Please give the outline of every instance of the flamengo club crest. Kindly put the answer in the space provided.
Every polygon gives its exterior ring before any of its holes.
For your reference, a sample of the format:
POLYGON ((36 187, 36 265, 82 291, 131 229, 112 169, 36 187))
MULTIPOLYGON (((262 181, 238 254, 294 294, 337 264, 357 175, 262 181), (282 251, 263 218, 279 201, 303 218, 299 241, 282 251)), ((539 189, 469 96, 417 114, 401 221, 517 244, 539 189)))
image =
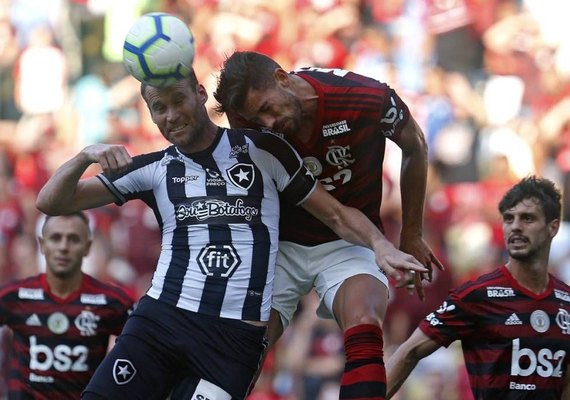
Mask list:
POLYGON ((558 326, 562 329, 562 333, 569 335, 570 333, 570 314, 564 309, 560 308, 556 317, 556 322, 558 326))

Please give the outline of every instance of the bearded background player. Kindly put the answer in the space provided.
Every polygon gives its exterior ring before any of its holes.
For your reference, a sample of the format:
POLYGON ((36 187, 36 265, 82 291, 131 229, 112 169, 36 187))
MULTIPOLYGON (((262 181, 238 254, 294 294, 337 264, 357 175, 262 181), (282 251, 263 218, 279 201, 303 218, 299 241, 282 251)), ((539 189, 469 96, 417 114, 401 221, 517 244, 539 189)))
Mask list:
POLYGON ((503 219, 503 237, 509 256, 507 262, 495 270, 460 286, 451 292, 437 311, 430 313, 409 338, 401 345, 387 362, 388 384, 387 397, 391 399, 419 361, 442 346, 446 347, 456 340, 460 340, 474 398, 478 400, 505 400, 526 399, 547 400, 570 399, 570 376, 568 368, 570 361, 570 287, 547 271, 552 240, 559 230, 561 213, 561 194, 551 181, 533 176, 521 180, 504 195, 498 207, 503 219))

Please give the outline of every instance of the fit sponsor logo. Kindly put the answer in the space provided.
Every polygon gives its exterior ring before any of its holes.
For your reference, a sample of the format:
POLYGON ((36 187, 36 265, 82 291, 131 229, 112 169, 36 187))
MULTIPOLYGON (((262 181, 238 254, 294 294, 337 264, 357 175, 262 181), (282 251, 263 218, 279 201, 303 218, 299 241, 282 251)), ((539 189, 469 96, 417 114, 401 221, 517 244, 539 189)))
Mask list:
POLYGON ((561 290, 555 289, 554 290, 554 294, 556 298, 567 302, 570 302, 570 294, 567 292, 561 290))
POLYGON ((323 137, 327 137, 334 136, 349 132, 351 131, 346 120, 336 122, 326 125, 325 124, 322 128, 323 137))
POLYGON ((18 298, 20 299, 39 300, 43 300, 44 298, 44 294, 43 289, 27 288, 19 288, 18 293, 18 298))
POLYGON ((546 379, 552 377, 558 378, 562 377, 564 361, 566 356, 566 351, 562 350, 558 350, 554 351, 548 348, 542 348, 537 350, 521 347, 521 340, 518 338, 512 341, 511 375, 516 376, 527 377, 535 374, 546 379))
POLYGON ((176 208, 176 219, 180 221, 190 218, 194 218, 199 221, 205 221, 212 218, 229 217, 239 217, 249 221, 260 214, 260 210, 256 207, 245 205, 243 199, 237 198, 233 204, 228 201, 213 199, 206 199, 193 201, 190 205, 181 205, 176 208))
POLYGON ((175 183, 180 183, 184 184, 188 182, 192 182, 197 180, 199 176, 195 175, 190 175, 192 176, 173 177, 172 178, 172 182, 175 183))
POLYGON ((197 258, 198 263, 204 275, 209 276, 214 276, 224 278, 230 277, 241 263, 241 260, 236 250, 233 246, 228 244, 222 245, 216 245, 212 244, 203 248, 200 252, 197 258))
POLYGON ((515 295, 514 289, 507 287, 488 287, 487 290, 487 296, 491 298, 495 298, 514 297, 515 295))

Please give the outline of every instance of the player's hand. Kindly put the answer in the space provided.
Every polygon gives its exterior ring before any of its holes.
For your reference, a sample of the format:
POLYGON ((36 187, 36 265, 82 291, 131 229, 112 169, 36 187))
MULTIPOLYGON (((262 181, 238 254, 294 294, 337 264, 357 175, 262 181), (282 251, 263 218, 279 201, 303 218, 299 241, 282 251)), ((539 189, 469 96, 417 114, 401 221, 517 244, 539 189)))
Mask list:
POLYGON ((400 250, 404 252, 412 255, 423 265, 428 269, 428 273, 423 273, 419 276, 415 277, 409 277, 409 280, 415 282, 425 280, 431 282, 433 278, 433 265, 441 271, 445 269, 443 265, 433 253, 432 249, 430 247, 421 236, 410 236, 402 235, 400 239, 400 250))
MULTIPOLYGON (((376 261, 381 270, 385 272, 388 276, 392 278, 397 282, 396 287, 399 288, 411 282, 413 277, 429 273, 428 269, 418 261, 415 257, 400 250, 390 244, 381 248, 375 249, 376 261)), ((423 300, 423 288, 421 285, 421 278, 419 287, 415 286, 418 290, 418 294, 423 300)))
POLYGON ((98 163, 105 174, 116 173, 122 172, 132 165, 132 159, 125 147, 123 145, 101 144, 96 144, 85 147, 81 152, 93 163, 98 163))

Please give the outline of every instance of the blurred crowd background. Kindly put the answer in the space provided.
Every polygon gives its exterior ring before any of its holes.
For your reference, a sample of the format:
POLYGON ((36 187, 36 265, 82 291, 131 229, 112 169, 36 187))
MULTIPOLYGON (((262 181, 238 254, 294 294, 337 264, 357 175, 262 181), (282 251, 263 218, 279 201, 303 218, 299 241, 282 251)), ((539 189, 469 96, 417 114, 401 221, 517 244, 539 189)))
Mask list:
MULTIPOLYGON (((123 39, 131 24, 144 12, 170 11, 187 22, 196 37, 195 72, 211 94, 215 87, 217 70, 225 56, 235 49, 260 51, 277 59, 286 70, 307 66, 348 69, 389 83, 404 99, 425 132, 429 146, 430 167, 424 226, 426 238, 446 266, 426 288, 427 299, 422 302, 402 289, 393 288, 388 316, 384 326, 386 359, 428 312, 437 307, 450 288, 501 264, 505 258, 497 202, 507 188, 523 176, 536 173, 554 180, 564 190, 564 224, 552 248, 551 271, 570 283, 570 41, 570 3, 566 0, 43 0, 0 0, 0 283, 39 272, 43 267, 36 239, 42 217, 34 206, 37 192, 55 168, 86 145, 98 142, 124 143, 134 155, 168 145, 149 119, 148 111, 140 99, 138 83, 126 74, 121 62, 123 39)), ((343 368, 343 339, 334 322, 315 318, 316 298, 310 294, 303 302, 294 321, 268 359, 252 400, 337 400, 339 378, 343 368)), ((160 234, 152 214, 142 203, 132 202, 122 207, 108 206, 90 212, 96 232, 94 246, 84 270, 99 278, 117 281, 131 289, 134 297, 145 293, 160 247, 160 234)), ((452 345, 423 360, 400 392, 398 400, 461 400, 470 398, 459 347, 452 345)), ((389 145, 385 165, 385 196, 382 212, 389 237, 397 243, 400 223, 399 190, 399 149, 389 145)), ((214 114, 214 96, 210 97, 211 118, 227 127, 226 117, 214 114)), ((5 381, 0 378, 0 397, 6 392, 5 381)), ((6 339, 0 360, 5 369, 6 339)))

